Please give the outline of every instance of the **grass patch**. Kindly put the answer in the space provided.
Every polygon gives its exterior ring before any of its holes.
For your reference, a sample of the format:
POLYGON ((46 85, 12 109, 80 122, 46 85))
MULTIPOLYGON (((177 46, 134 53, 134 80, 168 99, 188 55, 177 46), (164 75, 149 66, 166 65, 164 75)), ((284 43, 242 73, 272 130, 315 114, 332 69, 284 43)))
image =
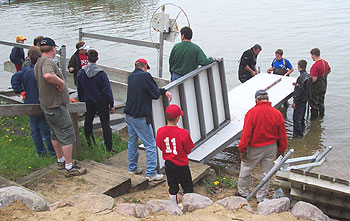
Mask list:
MULTIPOLYGON (((56 162, 56 157, 49 156, 39 157, 35 151, 35 146, 32 140, 29 123, 29 116, 19 116, 17 117, 0 117, 0 176, 14 181, 20 177, 27 175, 34 171, 50 165, 56 162)), ((103 137, 95 135, 96 144, 92 148, 88 148, 82 127, 81 127, 79 132, 81 141, 82 153, 82 160, 88 159, 100 162, 107 158, 111 157, 113 154, 107 151, 105 147, 103 137)), ((127 149, 127 142, 117 135, 113 133, 113 149, 118 153, 126 149, 127 149)))
POLYGON ((204 186, 207 193, 210 194, 216 194, 220 192, 225 188, 227 188, 232 189, 237 188, 237 182, 231 178, 230 177, 222 176, 216 176, 212 177, 206 177, 202 179, 201 184, 202 185, 204 186))

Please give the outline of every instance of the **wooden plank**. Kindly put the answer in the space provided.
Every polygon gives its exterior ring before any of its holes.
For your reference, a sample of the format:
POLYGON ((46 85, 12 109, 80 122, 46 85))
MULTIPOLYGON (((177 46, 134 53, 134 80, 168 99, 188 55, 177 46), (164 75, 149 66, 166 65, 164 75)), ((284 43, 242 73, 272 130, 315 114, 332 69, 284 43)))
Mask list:
POLYGON ((0 188, 2 188, 10 186, 21 186, 15 183, 0 176, 0 188))
POLYGON ((291 189, 292 186, 290 182, 277 179, 274 179, 273 182, 273 184, 284 189, 291 189))
POLYGON ((294 199, 306 201, 314 204, 314 203, 318 204, 320 203, 345 209, 345 210, 349 210, 350 209, 350 205, 345 198, 342 198, 336 197, 332 195, 326 196, 328 195, 322 194, 319 190, 318 192, 304 191, 299 189, 293 188, 292 187, 290 194, 293 198, 294 199))
POLYGON ((80 160, 82 159, 82 151, 80 137, 79 131, 78 118, 78 113, 72 113, 71 116, 74 129, 74 133, 75 133, 76 140, 73 144, 73 148, 72 153, 74 158, 80 160))
MULTIPOLYGON (((194 184, 196 183, 207 174, 209 173, 210 167, 210 166, 190 161, 189 165, 190 167, 192 179, 194 184)), ((124 150, 124 151, 110 158, 104 162, 105 164, 110 165, 117 166, 117 164, 120 168, 124 168, 127 169, 128 167, 128 154, 127 150, 124 150)), ((144 150, 139 149, 139 159, 138 163, 140 168, 146 168, 146 155, 144 150)))
POLYGON ((210 166, 203 164, 191 161, 190 160, 189 165, 190 169, 193 183, 194 184, 198 183, 200 180, 210 172, 210 166))
POLYGON ((56 171, 57 164, 55 162, 54 164, 35 171, 26 176, 20 178, 16 180, 16 184, 17 183, 20 185, 24 186, 39 179, 44 176, 51 172, 52 170, 56 171))
POLYGON ((118 166, 112 165, 107 165, 102 163, 98 163, 90 160, 83 160, 87 163, 96 168, 98 168, 102 171, 108 172, 111 176, 113 176, 132 179, 131 180, 131 191, 135 191, 147 189, 149 187, 148 182, 148 181, 144 176, 129 174, 127 169, 125 168, 121 168, 117 165, 118 166))
POLYGON ((130 191, 131 187, 131 179, 105 170, 95 166, 95 164, 99 163, 92 164, 88 161, 85 160, 80 162, 80 166, 87 168, 88 172, 88 173, 82 176, 83 178, 97 186, 102 187, 103 192, 101 192, 112 197, 116 197, 121 195, 130 191))
POLYGON ((9 104, 20 104, 22 103, 21 98, 17 97, 11 97, 6 95, 0 94, 0 99, 4 101, 9 104))
POLYGON ((289 177, 289 181, 293 183, 295 182, 301 184, 310 186, 321 190, 343 194, 350 196, 350 186, 347 186, 343 184, 331 182, 331 181, 320 179, 313 177, 302 175, 303 174, 290 173, 289 177))
MULTIPOLYGON (((42 112, 39 104, 12 104, 8 105, 0 105, 0 116, 14 116, 31 115, 42 114, 42 112)), ((83 102, 79 102, 77 103, 73 103, 67 104, 67 108, 70 114, 71 113, 82 113, 86 112, 86 104, 83 102)))

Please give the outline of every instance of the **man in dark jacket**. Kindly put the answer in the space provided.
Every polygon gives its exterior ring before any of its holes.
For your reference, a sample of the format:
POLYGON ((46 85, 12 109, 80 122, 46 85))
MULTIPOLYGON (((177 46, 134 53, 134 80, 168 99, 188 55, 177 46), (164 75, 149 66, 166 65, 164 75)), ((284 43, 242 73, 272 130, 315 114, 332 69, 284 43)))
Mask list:
POLYGON ((112 146, 112 131, 110 125, 110 113, 114 113, 114 101, 112 92, 107 74, 95 64, 98 59, 98 52, 92 49, 87 52, 88 58, 88 64, 78 71, 76 83, 77 83, 79 101, 86 102, 87 111, 85 115, 84 130, 88 145, 91 146, 95 141, 93 134, 93 120, 97 112, 100 119, 104 138, 104 142, 109 152, 113 151, 112 146))
POLYGON ((157 162, 156 145, 151 124, 152 116, 152 99, 158 100, 160 96, 165 94, 171 102, 171 93, 163 89, 158 87, 150 73, 147 72, 149 65, 145 59, 138 59, 135 63, 135 70, 129 75, 128 80, 127 100, 124 112, 126 115, 126 121, 128 125, 128 130, 129 136, 128 147, 129 173, 136 174, 142 173, 143 169, 138 167, 138 139, 140 138, 145 147, 146 155, 146 178, 150 181, 161 180, 165 177, 157 172, 157 162))
POLYGON ((86 54, 89 47, 85 42, 81 41, 79 41, 76 45, 76 51, 71 57, 69 61, 68 68, 69 72, 72 73, 73 73, 74 81, 75 86, 77 84, 76 81, 78 71, 83 67, 88 64, 88 58, 86 54))
POLYGON ((242 55, 240 60, 239 69, 239 73, 238 71, 239 76, 239 80, 243 83, 251 78, 257 74, 258 74, 258 71, 256 67, 256 63, 257 57, 260 52, 262 49, 260 45, 259 44, 255 44, 252 48, 245 51, 242 55))
POLYGON ((307 101, 311 98, 311 86, 312 80, 311 76, 306 72, 307 61, 302 59, 298 61, 298 71, 300 72, 300 76, 297 79, 294 90, 292 108, 294 108, 293 117, 293 133, 294 133, 293 137, 298 138, 299 138, 303 137, 303 133, 305 126, 305 120, 304 118, 306 110, 306 105, 307 101))
MULTIPOLYGON (((34 66, 38 58, 42 56, 39 48, 35 46, 31 46, 28 51, 28 55, 31 65, 14 74, 11 79, 11 83, 12 87, 16 93, 21 93, 25 92, 24 104, 39 104, 39 94, 37 86, 37 82, 34 75, 34 66)), ((49 151, 51 155, 56 155, 56 154, 51 142, 51 136, 50 129, 47 123, 43 114, 37 115, 30 115, 30 126, 32 138, 34 143, 36 147, 36 153, 40 156, 46 155, 46 150, 43 144, 42 136, 44 136, 49 151)))

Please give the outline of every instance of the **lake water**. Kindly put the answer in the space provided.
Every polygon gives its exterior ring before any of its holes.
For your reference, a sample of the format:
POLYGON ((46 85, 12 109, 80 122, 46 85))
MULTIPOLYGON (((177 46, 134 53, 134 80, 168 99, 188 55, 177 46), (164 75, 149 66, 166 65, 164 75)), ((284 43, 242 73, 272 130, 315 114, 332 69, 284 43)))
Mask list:
MULTIPOLYGON (((208 56, 224 57, 229 90, 240 84, 237 78, 238 61, 243 51, 258 43, 264 48, 258 57, 258 64, 264 72, 271 64, 276 48, 284 49, 284 57, 290 60, 295 68, 299 59, 307 59, 309 69, 313 63, 309 54, 310 49, 317 47, 321 49, 321 57, 328 61, 332 69, 328 82, 328 88, 326 96, 326 117, 308 122, 305 139, 289 139, 289 147, 296 150, 296 156, 309 155, 319 148, 331 145, 334 149, 329 155, 329 162, 315 171, 337 176, 341 178, 350 179, 349 161, 350 125, 350 99, 348 56, 350 49, 349 39, 350 29, 350 0, 297 0, 278 3, 272 0, 253 1, 223 0, 210 1, 204 0, 177 0, 171 2, 181 7, 186 13, 194 32, 193 41, 199 45, 208 56)), ((158 41, 158 34, 150 29, 150 19, 157 8, 168 1, 156 0, 103 0, 99 1, 83 0, 38 1, 19 1, 9 4, 0 4, 0 17, 1 23, 0 40, 13 41, 18 34, 26 36, 30 45, 36 36, 40 35, 52 37, 58 45, 66 45, 69 57, 75 50, 75 45, 78 40, 78 28, 83 28, 84 32, 148 41, 158 41)), ((157 75, 157 50, 90 39, 85 39, 86 42, 99 51, 101 64, 131 71, 135 60, 140 57, 146 58, 150 63, 152 74, 157 75)), ((174 43, 166 41, 164 56, 164 77, 168 78, 168 56, 174 43)), ((223 162, 237 161, 237 156, 228 149, 219 154, 218 158, 223 162)), ((292 108, 282 111, 285 115, 288 137, 292 136, 292 108)), ((0 45, 0 63, 6 60, 12 48, 0 45)), ((166 9, 172 19, 177 16, 178 8, 168 5, 166 9)), ((185 17, 180 13, 179 20, 180 27, 186 24, 185 17)), ((291 76, 297 77, 298 73, 296 69, 291 76)), ((180 42, 178 37, 175 42, 180 42)))

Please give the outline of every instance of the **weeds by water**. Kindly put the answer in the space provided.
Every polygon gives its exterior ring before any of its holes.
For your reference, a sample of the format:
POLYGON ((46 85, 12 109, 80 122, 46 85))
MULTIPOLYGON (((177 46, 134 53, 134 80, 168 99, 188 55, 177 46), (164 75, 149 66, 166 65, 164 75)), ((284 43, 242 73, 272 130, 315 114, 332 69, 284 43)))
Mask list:
MULTIPOLYGON (((20 116, 18 117, 0 117, 0 176, 4 177, 11 180, 15 180, 20 177, 27 175, 32 172, 39 169, 50 165, 56 162, 56 157, 48 156, 39 157, 35 151, 35 146, 32 140, 29 123, 29 116, 20 116)), ((84 134, 82 129, 80 129, 80 135, 82 151, 82 159, 90 159, 99 162, 107 158, 112 156, 112 153, 108 152, 105 147, 103 137, 95 136, 96 144, 92 148, 88 148, 84 134)), ((126 149, 127 147, 127 142, 123 140, 117 135, 113 134, 113 149, 118 153, 126 149)))
POLYGON ((215 194, 222 191, 225 187, 226 188, 232 189, 237 188, 237 182, 231 178, 226 176, 216 176, 212 177, 207 177, 202 179, 202 181, 201 185, 203 185, 204 186, 207 193, 210 194, 215 194))

